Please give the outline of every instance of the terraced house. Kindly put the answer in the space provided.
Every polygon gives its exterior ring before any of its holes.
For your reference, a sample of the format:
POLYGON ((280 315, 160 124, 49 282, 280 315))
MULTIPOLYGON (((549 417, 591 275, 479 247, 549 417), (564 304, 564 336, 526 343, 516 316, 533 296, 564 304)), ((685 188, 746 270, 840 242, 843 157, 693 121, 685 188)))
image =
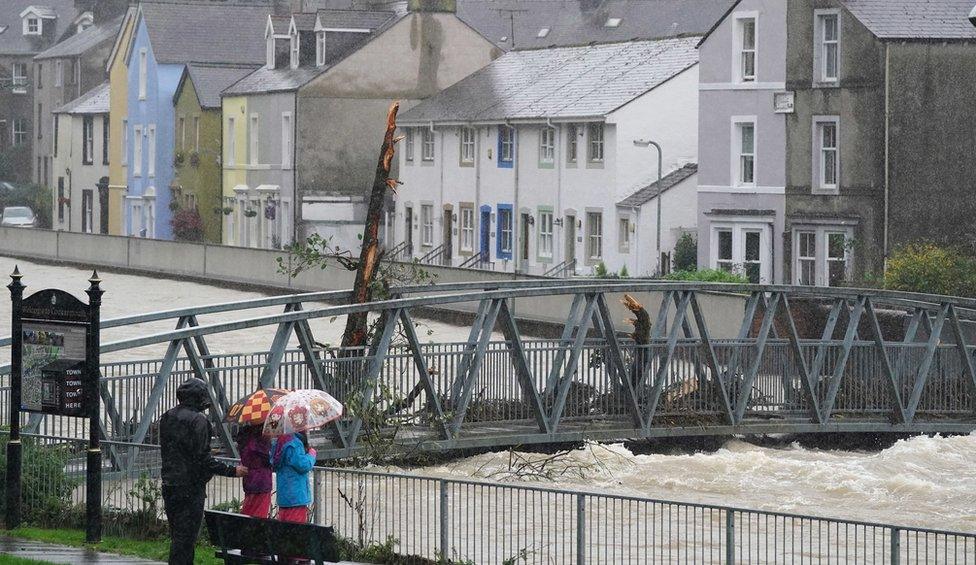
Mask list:
POLYGON ((396 201, 396 240, 407 244, 408 255, 436 263, 540 274, 570 272, 593 273, 602 262, 609 270, 650 275, 663 269, 659 251, 668 252, 682 231, 694 231, 697 130, 698 37, 679 38, 509 52, 484 69, 402 114, 400 124, 406 137, 400 155, 401 186, 396 201), (641 141, 654 141, 661 147, 664 179, 657 184, 657 155, 641 141), (659 242, 655 206, 662 197, 663 221, 659 242))
MULTIPOLYGON (((28 183, 40 176, 35 170, 33 152, 34 143, 50 143, 50 136, 38 142, 35 126, 37 111, 34 99, 39 77, 35 76, 34 56, 54 45, 60 40, 73 34, 91 21, 91 14, 84 3, 73 0, 3 0, 0 4, 0 180, 28 183)), ((40 113, 49 115, 52 108, 42 108, 40 113)))
POLYGON ((946 86, 972 83, 976 76, 976 31, 966 18, 973 3, 962 0, 792 0, 740 0, 701 43, 699 213, 699 265, 743 272, 752 281, 818 285, 841 285, 879 274, 892 247, 921 239, 971 247, 976 243, 972 220, 971 178, 961 166, 976 150, 976 121, 966 89, 946 86))
POLYGON ((173 101, 186 65, 216 63, 239 65, 259 65, 265 60, 265 48, 255 38, 261 38, 271 6, 253 4, 142 2, 139 6, 130 43, 125 50, 126 80, 126 106, 119 143, 125 143, 120 152, 126 171, 121 227, 125 235, 165 239, 173 238, 171 218, 183 203, 173 196, 177 122, 173 101))
POLYGON ((488 64, 501 50, 454 14, 454 3, 438 0, 412 0, 392 5, 392 10, 319 10, 266 19, 263 67, 225 90, 223 97, 223 189, 226 209, 223 242, 250 247, 277 247, 317 232, 344 249, 357 249, 385 120, 391 102, 398 99, 406 109, 488 64), (376 124, 375 131, 363 130, 364 124, 376 124))

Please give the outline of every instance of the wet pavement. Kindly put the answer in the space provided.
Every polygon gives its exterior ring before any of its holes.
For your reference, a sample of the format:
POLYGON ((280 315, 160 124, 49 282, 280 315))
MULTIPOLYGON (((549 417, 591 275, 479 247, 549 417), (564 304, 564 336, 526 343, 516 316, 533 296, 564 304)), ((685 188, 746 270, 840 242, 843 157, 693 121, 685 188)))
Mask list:
POLYGON ((166 565, 161 562, 147 560, 136 557, 97 552, 89 549, 64 546, 34 541, 4 537, 0 537, 0 554, 47 562, 63 564, 103 564, 166 565))

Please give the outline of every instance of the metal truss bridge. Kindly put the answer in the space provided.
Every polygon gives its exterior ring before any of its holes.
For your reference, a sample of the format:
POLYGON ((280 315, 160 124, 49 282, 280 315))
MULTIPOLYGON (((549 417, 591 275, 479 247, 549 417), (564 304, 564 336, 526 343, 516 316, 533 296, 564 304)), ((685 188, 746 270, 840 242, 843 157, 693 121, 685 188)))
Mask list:
MULTIPOLYGON (((208 382, 214 399, 213 419, 218 424, 230 403, 260 386, 321 387, 348 406, 344 418, 314 439, 326 459, 353 455, 380 440, 406 452, 566 442, 707 435, 834 432, 967 433, 976 429, 976 378, 970 320, 976 319, 976 300, 875 290, 614 280, 467 283, 398 288, 396 298, 366 305, 346 305, 349 291, 305 293, 102 320, 102 328, 127 328, 127 339, 102 344, 102 429, 106 439, 134 444, 155 443, 156 421, 175 401, 175 388, 192 375, 208 382), (346 352, 317 343, 310 322, 365 311, 374 315, 375 329, 370 347, 346 352), (431 344, 419 338, 414 319, 420 309, 466 307, 471 311, 467 341, 431 344), (267 351, 211 354, 208 336, 265 327, 272 344, 267 351), (638 345, 625 330, 626 311, 618 303, 625 292, 646 304, 651 317, 650 343, 638 345), (562 319, 550 339, 528 339, 520 330, 516 315, 534 309, 562 319), (140 361, 104 361, 122 352, 130 359, 141 347, 160 352, 140 361), (146 323, 175 320, 175 329, 154 334, 146 323), (282 313, 238 317, 267 307, 282 307, 282 313), (718 299, 733 308, 711 309, 718 299), (200 316, 218 319, 201 324, 200 316)), ((34 416, 25 421, 26 431, 67 438, 84 436, 85 424, 68 418, 34 416)), ((9 366, 0 389, 2 410, 9 410, 9 366)), ((219 424, 217 438, 232 453, 231 429, 219 424)))

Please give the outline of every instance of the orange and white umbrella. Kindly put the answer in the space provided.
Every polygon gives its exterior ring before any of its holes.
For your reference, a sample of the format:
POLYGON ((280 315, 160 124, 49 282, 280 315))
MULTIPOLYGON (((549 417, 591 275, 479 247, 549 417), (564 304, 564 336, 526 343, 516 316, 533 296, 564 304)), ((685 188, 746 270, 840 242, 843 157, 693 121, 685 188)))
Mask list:
POLYGON ((271 412, 274 405, 279 399, 289 393, 289 389, 272 388, 260 389, 230 406, 227 413, 226 420, 231 423, 242 425, 260 425, 264 423, 271 412))
POLYGON ((342 404, 326 392, 315 389, 301 389, 289 393, 279 398, 274 404, 264 424, 263 433, 268 436, 279 436, 323 427, 342 416, 343 410, 342 404))

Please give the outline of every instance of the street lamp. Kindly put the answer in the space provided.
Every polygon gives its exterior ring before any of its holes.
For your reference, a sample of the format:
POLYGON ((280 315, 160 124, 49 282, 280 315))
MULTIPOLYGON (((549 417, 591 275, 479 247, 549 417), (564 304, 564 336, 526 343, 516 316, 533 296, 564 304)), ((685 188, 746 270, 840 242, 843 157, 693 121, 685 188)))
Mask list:
POLYGON ((657 149, 658 159, 657 202, 656 243, 656 250, 657 256, 656 260, 657 268, 657 274, 659 275, 663 273, 661 262, 661 221, 662 211, 661 207, 662 175, 662 163, 663 159, 661 146, 656 142, 648 140, 638 139, 633 142, 635 146, 642 147, 647 147, 652 146, 657 149))

